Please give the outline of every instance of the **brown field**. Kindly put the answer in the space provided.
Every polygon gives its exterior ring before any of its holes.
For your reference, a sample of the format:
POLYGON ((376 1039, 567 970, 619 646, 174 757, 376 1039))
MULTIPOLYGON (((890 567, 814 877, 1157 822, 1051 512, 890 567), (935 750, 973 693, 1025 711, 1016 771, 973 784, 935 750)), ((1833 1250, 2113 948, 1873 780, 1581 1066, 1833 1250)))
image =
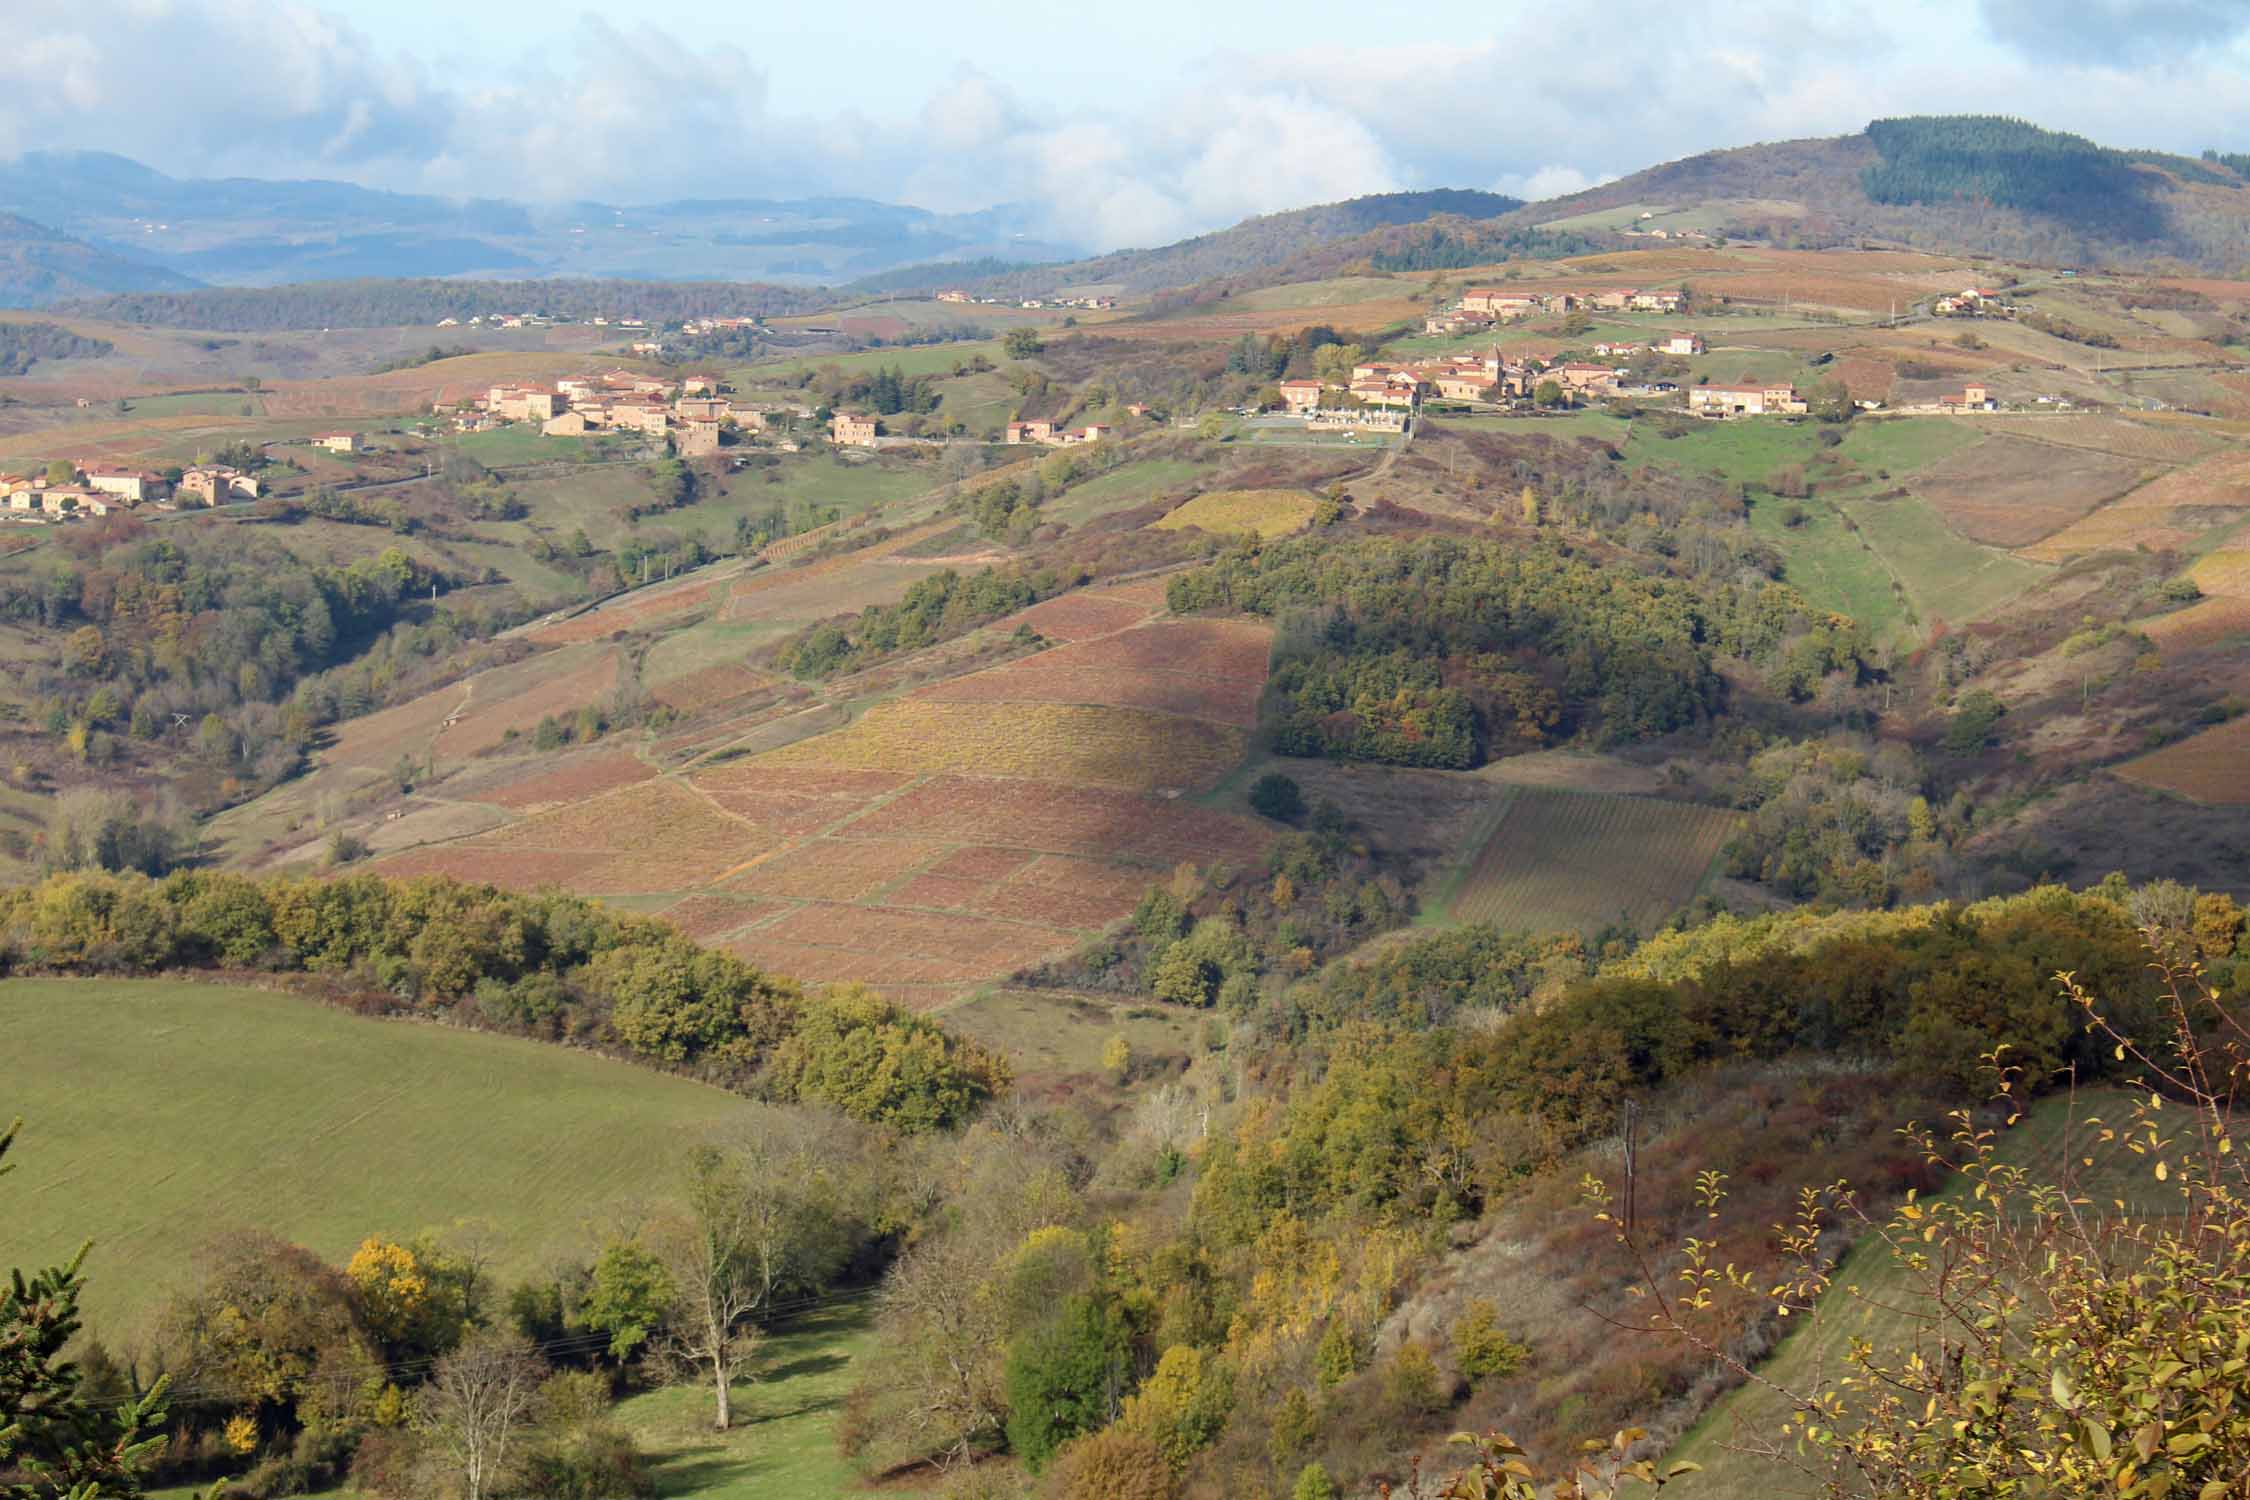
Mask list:
POLYGON ((1862 351, 1856 351, 1839 359, 1835 366, 1835 373, 1855 399, 1870 400, 1889 400, 1897 375, 1895 365, 1862 351))
POLYGON ((744 570, 740 564, 717 564, 705 570, 705 576, 689 582, 638 590, 569 618, 531 630, 526 637, 539 644, 559 645, 602 639, 618 631, 635 629, 706 608, 744 570))
POLYGON ((682 714, 694 714, 779 685, 777 678, 736 663, 720 663, 689 671, 656 684, 648 690, 651 697, 682 714))
POLYGON ((984 914, 1060 927, 1097 928, 1131 911, 1150 882, 1150 872, 1066 856, 1042 855, 1021 871, 971 899, 974 909, 984 914))
POLYGON ((1996 546, 2023 547, 2059 531, 2131 489, 2144 473, 2144 466, 2136 461, 2090 453, 2065 463, 2054 450, 2021 438, 1995 435, 1921 470, 1913 488, 1939 510, 1953 530, 1969 540, 1996 546))
POLYGON ((599 894, 617 894, 620 887, 589 884, 585 878, 591 862, 583 854, 494 848, 471 842, 424 847, 401 855, 381 859, 371 868, 383 875, 401 878, 436 874, 467 883, 489 884, 512 890, 526 891, 552 886, 599 894))
MULTIPOLYGON (((438 754, 449 759, 467 758, 504 743, 510 730, 527 736, 543 717, 569 715, 610 695, 617 686, 621 662, 614 649, 587 652, 578 664, 562 671, 545 670, 531 677, 520 691, 489 701, 472 690, 450 726, 441 728, 434 744, 438 754)), ((472 678, 471 687, 492 687, 494 676, 486 673, 481 681, 472 678)))
POLYGON ((907 774, 885 771, 851 771, 773 766, 760 761, 740 760, 692 774, 693 787, 730 813, 774 836, 797 837, 817 832, 861 811, 869 802, 904 787, 911 779, 907 774))
MULTIPOLYGON (((1177 802, 1094 788, 1070 788, 964 775, 933 776, 854 822, 852 834, 924 838, 976 846, 1000 840, 1022 848, 1101 859, 1122 859, 1167 868, 1182 861, 1248 864, 1261 857, 1272 835, 1253 821, 1177 802)), ((931 872, 974 877, 975 871, 939 863, 931 872)), ((998 862, 997 852, 965 849, 960 857, 998 862)))
POLYGON ((478 799, 511 809, 524 810, 579 800, 647 779, 656 773, 628 751, 618 750, 584 756, 566 764, 532 772, 478 794, 478 799))
POLYGON ((2164 651, 2198 650, 2236 637, 2250 637, 2250 598, 2223 596, 2208 597, 2183 609, 2149 620, 2135 622, 2134 628, 2164 651))
POLYGON ((1986 418, 1982 423, 1983 429, 2074 448, 2083 448, 2145 461, 2172 464, 2193 462, 2223 444, 2214 434, 2177 424, 2153 424, 2100 415, 2083 414, 2049 417, 1986 418))
POLYGON ((1057 928, 962 915, 925 913, 826 903, 803 906, 737 939, 730 947, 752 960, 784 969, 782 964, 761 958, 761 950, 795 950, 797 968, 784 970, 817 979, 855 979, 868 983, 965 983, 1013 970, 1069 949, 1078 941, 1077 933, 1057 928))
POLYGON ((679 890, 708 881, 773 844, 774 838, 723 812, 680 782, 656 779, 621 788, 553 812, 536 815, 454 847, 514 851, 563 852, 585 856, 585 872, 575 883, 608 892, 679 890))
POLYGON ((709 942, 784 909, 780 903, 744 899, 724 894, 697 894, 683 899, 657 913, 700 942, 709 942))
POLYGON ((1207 787, 1242 759, 1248 736, 1239 728, 1140 710, 1050 703, 968 704, 909 699, 876 704, 850 727, 768 753, 757 763, 775 766, 817 766, 914 772, 960 772, 1038 778, 1071 784, 1151 791, 1207 787))
POLYGON ((1268 627, 1235 621, 1194 620, 1159 622, 1042 652, 1037 655, 926 686, 911 696, 926 701, 960 703, 1014 702, 1096 705, 1141 709, 1254 728, 1272 637, 1268 627))
POLYGON ((1091 596, 1105 600, 1143 605, 1153 612, 1161 613, 1169 609, 1169 574, 1161 574, 1131 580, 1123 583, 1102 586, 1091 596))
POLYGON ((2250 452, 2230 450, 2146 484, 2023 552, 2028 558, 2058 562, 2087 551, 2145 545, 2157 550, 2181 547, 2211 526, 2250 510, 2250 452))
POLYGON ((2190 576, 2206 594, 2250 598, 2250 545, 2218 548, 2203 557, 2190 569, 2190 576))
POLYGON ((2177 793, 2200 802, 2232 806, 2250 805, 2250 716, 2243 716, 2195 735, 2118 768, 2119 775, 2148 786, 2177 793))
POLYGON ((726 879, 722 888, 758 896, 802 901, 859 902, 915 873, 944 851, 944 846, 926 840, 886 838, 819 838, 787 848, 726 879))
POLYGON ((1000 622, 996 628, 1007 632, 1025 624, 1042 637, 1063 642, 1075 642, 1114 633, 1142 623, 1152 611, 1145 605, 1111 595, 1080 591, 1049 599, 1000 622))
POLYGON ((1103 326, 1103 337, 1169 342, 1180 341, 1212 342, 1238 339, 1245 334, 1293 333, 1308 326, 1325 325, 1344 331, 1380 329, 1391 324, 1419 319, 1426 310, 1421 300, 1403 298, 1329 305, 1263 309, 1186 316, 1153 321, 1129 320, 1103 326))
POLYGON ((942 570, 942 564, 906 560, 888 561, 906 548, 952 527, 950 518, 907 529, 878 544, 799 565, 764 569, 740 579, 725 597, 718 614, 724 620, 816 619, 856 611, 870 604, 893 602, 921 578, 942 570))
POLYGON ((456 682, 399 705, 348 721, 340 727, 336 743, 320 754, 324 765, 340 767, 390 767, 403 754, 420 755, 428 750, 449 716, 466 700, 464 686, 456 682))

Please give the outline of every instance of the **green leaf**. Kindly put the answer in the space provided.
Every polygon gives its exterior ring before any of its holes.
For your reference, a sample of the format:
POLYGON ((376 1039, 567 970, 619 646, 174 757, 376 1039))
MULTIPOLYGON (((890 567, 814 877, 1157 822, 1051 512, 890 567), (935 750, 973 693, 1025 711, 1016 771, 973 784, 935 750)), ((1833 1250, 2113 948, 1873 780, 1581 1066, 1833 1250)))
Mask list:
POLYGON ((2106 1462, 2112 1453, 2112 1437, 2107 1427, 2087 1418, 2082 1424, 2088 1446, 2098 1460, 2106 1462))

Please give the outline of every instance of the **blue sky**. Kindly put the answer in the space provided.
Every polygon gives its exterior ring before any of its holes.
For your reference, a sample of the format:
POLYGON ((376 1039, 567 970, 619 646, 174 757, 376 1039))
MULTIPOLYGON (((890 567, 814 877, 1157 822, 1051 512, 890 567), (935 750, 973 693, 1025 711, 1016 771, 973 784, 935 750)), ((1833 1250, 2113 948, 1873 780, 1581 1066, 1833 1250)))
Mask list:
POLYGON ((965 0, 946 5, 729 3, 586 13, 561 0, 4 0, 17 87, 0 94, 0 156, 51 146, 113 149, 177 174, 319 175, 414 191, 556 200, 851 193, 957 212, 1006 201, 1032 205, 1057 238, 1097 247, 1161 242, 1261 212, 1374 191, 1444 184, 1546 196, 1704 149, 1853 130, 1882 113, 2007 112, 2121 145, 2250 150, 2250 0, 1797 0, 1785 7, 1745 0, 1619 0, 1582 7, 1504 0, 1388 8, 1331 0, 1252 6, 1149 0, 1092 9, 965 0))

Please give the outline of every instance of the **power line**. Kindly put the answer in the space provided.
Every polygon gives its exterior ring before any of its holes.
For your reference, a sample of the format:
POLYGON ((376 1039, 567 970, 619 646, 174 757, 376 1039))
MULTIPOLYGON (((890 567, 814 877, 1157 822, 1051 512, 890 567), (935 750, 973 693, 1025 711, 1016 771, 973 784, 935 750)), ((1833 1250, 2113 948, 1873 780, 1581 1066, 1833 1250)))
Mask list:
MULTIPOLYGON (((358 1361, 338 1367, 325 1367, 309 1372, 307 1378, 350 1384, 378 1374, 386 1376, 426 1374, 447 1356, 436 1355, 393 1361, 358 1361)), ((165 1404, 220 1402, 247 1404, 264 1396, 262 1391, 220 1384, 176 1383, 165 1388, 165 1404)), ((879 1284, 845 1291, 816 1294, 779 1303, 766 1310, 776 1321, 788 1321, 824 1308, 863 1300, 882 1291, 879 1284)), ((612 1339, 609 1333, 588 1333, 535 1344, 542 1358, 590 1353, 608 1345, 612 1339)), ((112 1400, 82 1403, 86 1410, 115 1411, 136 1405, 144 1394, 112 1400)))

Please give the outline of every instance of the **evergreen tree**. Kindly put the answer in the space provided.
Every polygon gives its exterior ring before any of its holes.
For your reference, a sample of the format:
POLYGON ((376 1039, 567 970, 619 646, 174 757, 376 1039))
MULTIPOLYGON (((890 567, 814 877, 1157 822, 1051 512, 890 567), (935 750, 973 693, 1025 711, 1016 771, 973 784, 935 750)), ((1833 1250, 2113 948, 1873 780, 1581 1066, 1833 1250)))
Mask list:
MULTIPOLYGON (((135 1401, 111 1409, 88 1403, 80 1397, 80 1371, 62 1353, 80 1329, 81 1266, 87 1246, 66 1262, 30 1274, 15 1268, 0 1291, 0 1500, 101 1500, 142 1494, 136 1471, 164 1441, 161 1435, 142 1436, 164 1422, 164 1380, 135 1401)), ((0 1159, 5 1158, 22 1124, 19 1119, 0 1133, 0 1159)), ((12 1169, 0 1160, 0 1176, 12 1169)))

